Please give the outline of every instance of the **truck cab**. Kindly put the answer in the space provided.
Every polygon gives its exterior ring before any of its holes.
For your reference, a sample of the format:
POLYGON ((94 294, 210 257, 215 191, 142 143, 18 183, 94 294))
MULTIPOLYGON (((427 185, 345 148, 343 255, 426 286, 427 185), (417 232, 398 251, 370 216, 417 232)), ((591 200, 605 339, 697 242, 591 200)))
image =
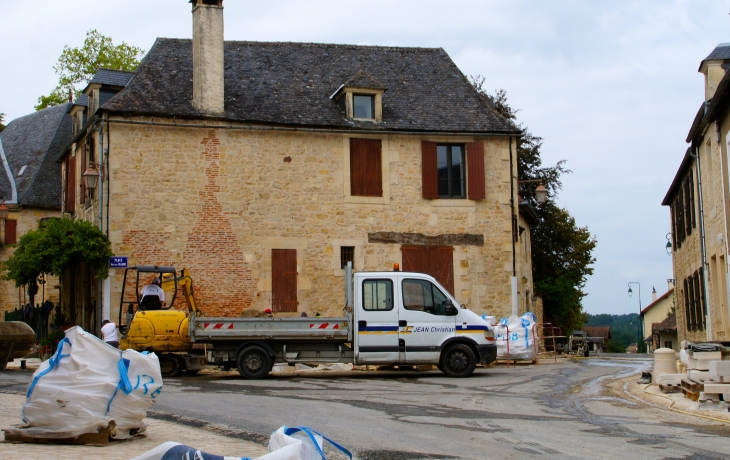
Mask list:
POLYGON ((427 274, 394 271, 355 273, 353 277, 353 314, 355 362, 359 364, 435 364, 446 374, 455 377, 469 376, 477 363, 487 364, 495 361, 497 350, 493 333, 488 324, 478 315, 460 305, 447 290, 427 274))

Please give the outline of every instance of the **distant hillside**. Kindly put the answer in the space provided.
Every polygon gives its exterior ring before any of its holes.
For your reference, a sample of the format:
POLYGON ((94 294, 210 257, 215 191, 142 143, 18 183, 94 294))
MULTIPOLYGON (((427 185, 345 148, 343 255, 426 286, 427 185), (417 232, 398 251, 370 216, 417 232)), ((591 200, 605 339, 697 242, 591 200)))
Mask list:
POLYGON ((584 325, 589 326, 610 326, 611 330, 612 341, 608 351, 617 352, 624 352, 626 347, 632 343, 636 343, 638 336, 638 314, 634 313, 625 315, 610 315, 608 314, 588 315, 588 322, 584 325))

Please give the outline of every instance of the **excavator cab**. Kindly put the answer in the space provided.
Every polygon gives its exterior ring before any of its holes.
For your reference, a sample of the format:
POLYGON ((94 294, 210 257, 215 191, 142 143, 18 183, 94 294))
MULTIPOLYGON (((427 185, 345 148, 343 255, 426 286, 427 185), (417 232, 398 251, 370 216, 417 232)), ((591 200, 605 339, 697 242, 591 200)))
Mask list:
POLYGON ((135 266, 125 269, 120 300, 119 321, 120 328, 123 326, 129 326, 136 311, 166 310, 171 308, 174 303, 177 294, 178 282, 177 272, 173 266, 159 266, 153 265, 151 266, 135 266), (141 288, 145 286, 140 286, 140 274, 146 278, 143 282, 147 283, 152 280, 144 274, 152 274, 160 280, 163 291, 172 291, 172 298, 167 302, 165 306, 161 306, 155 297, 147 296, 141 298, 141 288), (125 291, 127 287, 127 281, 130 276, 130 272, 134 272, 135 282, 135 287, 134 292, 130 294, 128 290, 125 298, 125 291), (126 311, 126 321, 122 323, 122 311, 126 311), (126 310, 124 307, 126 303, 126 310))

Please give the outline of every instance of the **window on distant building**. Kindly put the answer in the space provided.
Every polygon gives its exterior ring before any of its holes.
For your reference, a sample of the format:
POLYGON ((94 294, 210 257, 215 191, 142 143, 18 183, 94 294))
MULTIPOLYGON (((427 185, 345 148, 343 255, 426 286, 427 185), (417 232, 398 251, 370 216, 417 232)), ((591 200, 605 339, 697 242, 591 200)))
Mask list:
POLYGON ((672 341, 665 341, 664 343, 664 347, 667 348, 671 349, 672 347, 672 341))
POLYGON ((340 251, 340 256, 341 268, 344 269, 346 268, 348 262, 351 262, 354 269, 354 256, 355 248, 352 246, 341 246, 340 251))
POLYGON ((375 95, 357 94, 353 94, 353 112, 354 118, 369 119, 375 119, 375 95))
POLYGON ((485 173, 484 146, 482 142, 476 142, 465 144, 441 144, 423 141, 422 146, 422 154, 423 198, 430 199, 463 199, 480 200, 486 198, 485 187, 485 173))
POLYGON ((8 245, 17 244, 17 221, 8 219, 5 222, 5 244, 8 245))

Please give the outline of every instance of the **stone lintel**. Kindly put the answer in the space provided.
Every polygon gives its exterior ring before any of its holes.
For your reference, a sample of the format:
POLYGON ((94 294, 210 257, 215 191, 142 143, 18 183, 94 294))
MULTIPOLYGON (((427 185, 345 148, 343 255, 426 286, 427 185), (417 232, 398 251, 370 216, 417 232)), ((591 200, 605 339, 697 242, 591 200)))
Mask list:
POLYGON ((368 243, 375 243, 413 245, 448 246, 484 246, 484 234, 444 234, 429 236, 418 233, 384 232, 376 232, 374 233, 368 233, 368 243))

